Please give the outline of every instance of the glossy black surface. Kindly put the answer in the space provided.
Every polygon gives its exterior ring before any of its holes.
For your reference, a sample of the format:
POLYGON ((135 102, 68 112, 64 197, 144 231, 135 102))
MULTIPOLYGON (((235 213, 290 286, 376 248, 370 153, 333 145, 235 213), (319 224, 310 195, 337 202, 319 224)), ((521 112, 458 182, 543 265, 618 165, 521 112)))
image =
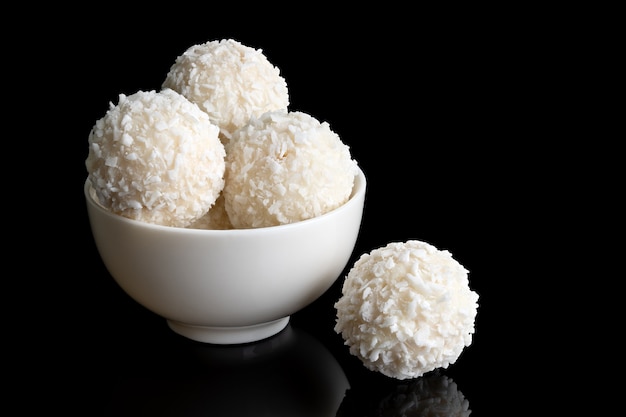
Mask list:
MULTIPOLYGON (((51 222, 46 232, 33 235, 42 247, 55 248, 45 259, 52 278, 37 281, 39 319, 19 329, 29 337, 29 363, 37 363, 27 375, 36 390, 49 394, 48 409, 76 415, 107 416, 370 416, 421 415, 430 406, 450 409, 451 415, 502 413, 534 404, 532 400, 519 401, 522 393, 536 392, 544 380, 535 380, 533 387, 520 383, 535 367, 545 368, 549 360, 526 364, 527 353, 538 349, 531 336, 536 328, 526 321, 517 304, 524 280, 535 278, 524 272, 511 237, 520 235, 519 217, 532 208, 520 191, 520 177, 509 175, 516 146, 522 144, 524 125, 513 113, 510 97, 524 89, 505 46, 509 38, 497 38, 497 28, 446 22, 426 28, 411 21, 381 33, 378 13, 349 30, 338 30, 343 19, 322 13, 320 22, 304 24, 292 19, 250 25, 215 23, 197 16, 175 22, 161 18, 124 20, 111 10, 106 19, 68 21, 69 32, 56 40, 58 61, 64 69, 53 84, 58 98, 45 104, 54 112, 55 144, 44 156, 59 174, 40 196, 53 207, 56 218, 36 208, 37 220, 51 222), (369 180, 361 232, 351 260, 333 287, 313 304, 293 315, 286 331, 262 342, 240 346, 209 346, 188 340, 170 331, 164 320, 135 303, 115 283, 102 264, 91 236, 82 192, 89 130, 121 93, 158 89, 174 59, 192 44, 230 37, 262 50, 279 69, 290 87, 291 109, 309 113, 330 125, 348 145, 369 180), (342 280, 351 264, 363 253, 391 242, 418 238, 448 251, 469 270, 470 285, 480 296, 474 341, 453 365, 414 380, 396 381, 365 369, 334 331, 335 312, 333 305, 340 295, 342 280)), ((29 269, 40 262, 34 255, 29 269)))

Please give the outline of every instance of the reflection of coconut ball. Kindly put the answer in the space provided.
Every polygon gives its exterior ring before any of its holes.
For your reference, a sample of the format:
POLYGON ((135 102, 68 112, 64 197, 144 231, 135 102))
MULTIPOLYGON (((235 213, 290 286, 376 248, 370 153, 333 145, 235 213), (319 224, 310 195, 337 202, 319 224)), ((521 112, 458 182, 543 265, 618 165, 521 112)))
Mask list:
POLYGON ((252 118, 249 123, 236 131, 227 149, 224 194, 226 211, 234 228, 251 228, 273 226, 305 220, 324 214, 344 204, 350 197, 358 167, 352 158, 349 149, 330 128, 327 122, 321 123, 310 115, 300 112, 275 111, 265 113, 258 118, 252 118))
POLYGON ((343 399, 335 417, 350 417, 354 416, 373 417, 427 416, 438 417, 467 417, 471 415, 470 405, 469 401, 458 388, 456 383, 450 378, 436 372, 421 377, 404 381, 390 381, 390 383, 373 385, 361 380, 361 384, 350 388, 343 399))
POLYGON ((188 227, 191 228, 196 229, 227 230, 233 228, 231 223, 225 210, 223 194, 221 193, 218 197, 215 203, 207 213, 188 227))
POLYGON ((383 417, 401 416, 468 417, 471 413, 469 402, 458 389, 454 381, 445 376, 432 376, 416 379, 396 387, 395 391, 386 397, 379 403, 377 415, 383 417))
POLYGON ((465 347, 471 344, 477 310, 478 295, 469 288, 468 271, 454 259, 448 251, 442 251, 427 243, 413 240, 402 243, 392 243, 361 256, 348 273, 343 285, 341 298, 334 304, 338 314, 334 331, 341 334, 351 353, 359 358, 367 368, 397 379, 415 378, 437 368, 446 368, 457 360, 465 347))
POLYGON ((204 215, 215 202, 224 185, 225 149, 218 136, 219 130, 199 107, 171 89, 159 91, 140 91, 129 96, 121 94, 117 105, 111 104, 105 116, 98 120, 89 135, 89 153, 85 162, 89 179, 101 204, 115 213, 133 219, 166 226, 185 227, 204 215))
POLYGON ((226 145, 234 130, 248 122, 251 116, 258 116, 267 111, 282 109, 287 109, 289 102, 287 85, 278 68, 271 64, 262 51, 244 45, 232 39, 224 39, 217 41, 211 41, 189 47, 172 65, 162 85, 163 88, 170 88, 180 93, 196 104, 209 115, 210 120, 220 128, 220 137, 226 145))

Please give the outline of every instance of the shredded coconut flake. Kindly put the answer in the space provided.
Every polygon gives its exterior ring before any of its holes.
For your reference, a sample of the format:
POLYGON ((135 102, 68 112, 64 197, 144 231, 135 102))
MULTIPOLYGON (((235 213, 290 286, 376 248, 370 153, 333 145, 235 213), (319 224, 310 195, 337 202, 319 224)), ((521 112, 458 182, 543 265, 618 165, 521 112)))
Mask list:
POLYGON ((454 259, 448 251, 442 251, 427 243, 415 240, 400 243, 395 242, 362 255, 355 263, 347 275, 342 288, 342 295, 335 305, 337 312, 335 331, 341 334, 351 353, 359 358, 367 368, 397 379, 415 378, 437 368, 446 368, 457 360, 465 347, 471 344, 478 304, 478 294, 469 288, 468 271, 454 259))

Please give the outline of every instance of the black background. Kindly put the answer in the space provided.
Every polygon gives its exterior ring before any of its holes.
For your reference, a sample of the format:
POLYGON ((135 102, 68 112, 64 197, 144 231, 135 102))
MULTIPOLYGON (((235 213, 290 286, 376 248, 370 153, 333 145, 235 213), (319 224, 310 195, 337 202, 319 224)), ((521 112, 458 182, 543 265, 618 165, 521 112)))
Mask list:
MULTIPOLYGON (((544 108, 526 104, 537 95, 537 82, 549 73, 548 55, 533 51, 534 28, 504 13, 497 21, 477 11, 449 10, 442 13, 372 10, 346 13, 313 7, 281 16, 273 5, 236 12, 179 10, 174 3, 171 10, 130 17, 121 6, 83 12, 82 19, 58 19, 32 46, 23 45, 40 89, 26 99, 42 103, 46 110, 37 129, 43 139, 36 152, 52 168, 34 167, 38 180, 47 184, 39 197, 53 208, 49 213, 32 206, 34 219, 51 223, 44 234, 36 234, 37 247, 51 248, 25 262, 27 270, 46 269, 44 283, 35 290, 43 314, 36 322, 18 327, 29 339, 29 360, 21 364, 29 370, 22 386, 49 394, 48 409, 84 415, 228 415, 226 403, 240 409, 255 409, 259 417, 268 410, 292 407, 311 411, 328 396, 315 384, 325 380, 322 363, 316 368, 315 358, 329 354, 340 367, 351 387, 341 402, 341 415, 403 415, 388 404, 391 397, 402 403, 401 390, 417 396, 434 395, 422 385, 449 377, 468 402, 474 416, 538 407, 536 401, 551 384, 530 370, 545 370, 550 359, 536 358, 538 326, 528 315, 542 303, 541 294, 529 300, 526 281, 534 278, 524 259, 540 255, 519 242, 536 238, 528 219, 543 208, 527 181, 527 173, 544 165, 543 154, 526 152, 544 108), (361 231, 352 257, 344 273, 322 298, 292 316, 286 335, 288 349, 247 362, 237 359, 254 347, 223 348, 198 345, 170 331, 164 320, 135 303, 117 286, 101 262, 91 236, 82 192, 89 130, 121 93, 158 89, 175 58, 193 44, 229 37, 262 51, 279 68, 290 89, 290 110, 304 111, 329 124, 347 145, 369 179, 361 231), (469 270, 470 287, 480 295, 474 340, 454 364, 415 381, 396 381, 365 369, 334 332, 334 303, 340 297, 342 276, 360 255, 393 241, 420 239, 448 251, 469 270), (43 61, 37 50, 38 45, 54 55, 43 61)), ((259 344, 258 350, 272 350, 272 341, 259 344)), ((21 403, 26 410, 37 405, 37 401, 21 403)), ((41 252, 26 245, 26 252, 41 252)))

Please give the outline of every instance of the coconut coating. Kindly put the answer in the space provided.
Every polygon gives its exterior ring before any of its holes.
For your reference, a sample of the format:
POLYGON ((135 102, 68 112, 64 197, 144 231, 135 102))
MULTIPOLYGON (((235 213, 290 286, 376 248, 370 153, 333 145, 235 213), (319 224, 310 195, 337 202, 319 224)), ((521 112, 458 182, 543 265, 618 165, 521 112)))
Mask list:
POLYGON ((448 251, 440 250, 427 243, 415 240, 403 242, 394 242, 361 256, 348 273, 342 287, 342 295, 335 305, 337 312, 335 331, 341 334, 352 355, 358 357, 367 368, 397 379, 415 378, 437 368, 446 368, 456 361, 466 346, 471 344, 477 310, 478 294, 469 288, 468 271, 452 257, 448 251))
POLYGON ((358 170, 357 162, 352 159, 349 148, 330 127, 326 121, 322 123, 306 113, 279 110, 265 113, 258 118, 252 118, 248 124, 235 132, 227 150, 224 195, 226 211, 234 228, 254 228, 281 225, 309 219, 326 213, 342 205, 349 199, 358 170))
POLYGON ((159 91, 140 91, 128 96, 120 93, 118 104, 112 104, 104 116, 96 122, 89 134, 89 152, 85 162, 89 179, 101 204, 115 213, 131 219, 167 226, 186 227, 206 213, 215 202, 224 185, 225 149, 218 136, 219 130, 198 106, 170 88, 159 91))
POLYGON ((234 131, 248 122, 251 116, 258 116, 267 111, 287 108, 289 104, 289 95, 286 81, 281 75, 279 69, 270 62, 261 49, 255 49, 232 39, 221 39, 191 46, 174 61, 162 85, 163 88, 170 88, 182 94, 196 104, 208 114, 212 122, 220 128, 220 137, 225 145, 229 141, 234 131))

